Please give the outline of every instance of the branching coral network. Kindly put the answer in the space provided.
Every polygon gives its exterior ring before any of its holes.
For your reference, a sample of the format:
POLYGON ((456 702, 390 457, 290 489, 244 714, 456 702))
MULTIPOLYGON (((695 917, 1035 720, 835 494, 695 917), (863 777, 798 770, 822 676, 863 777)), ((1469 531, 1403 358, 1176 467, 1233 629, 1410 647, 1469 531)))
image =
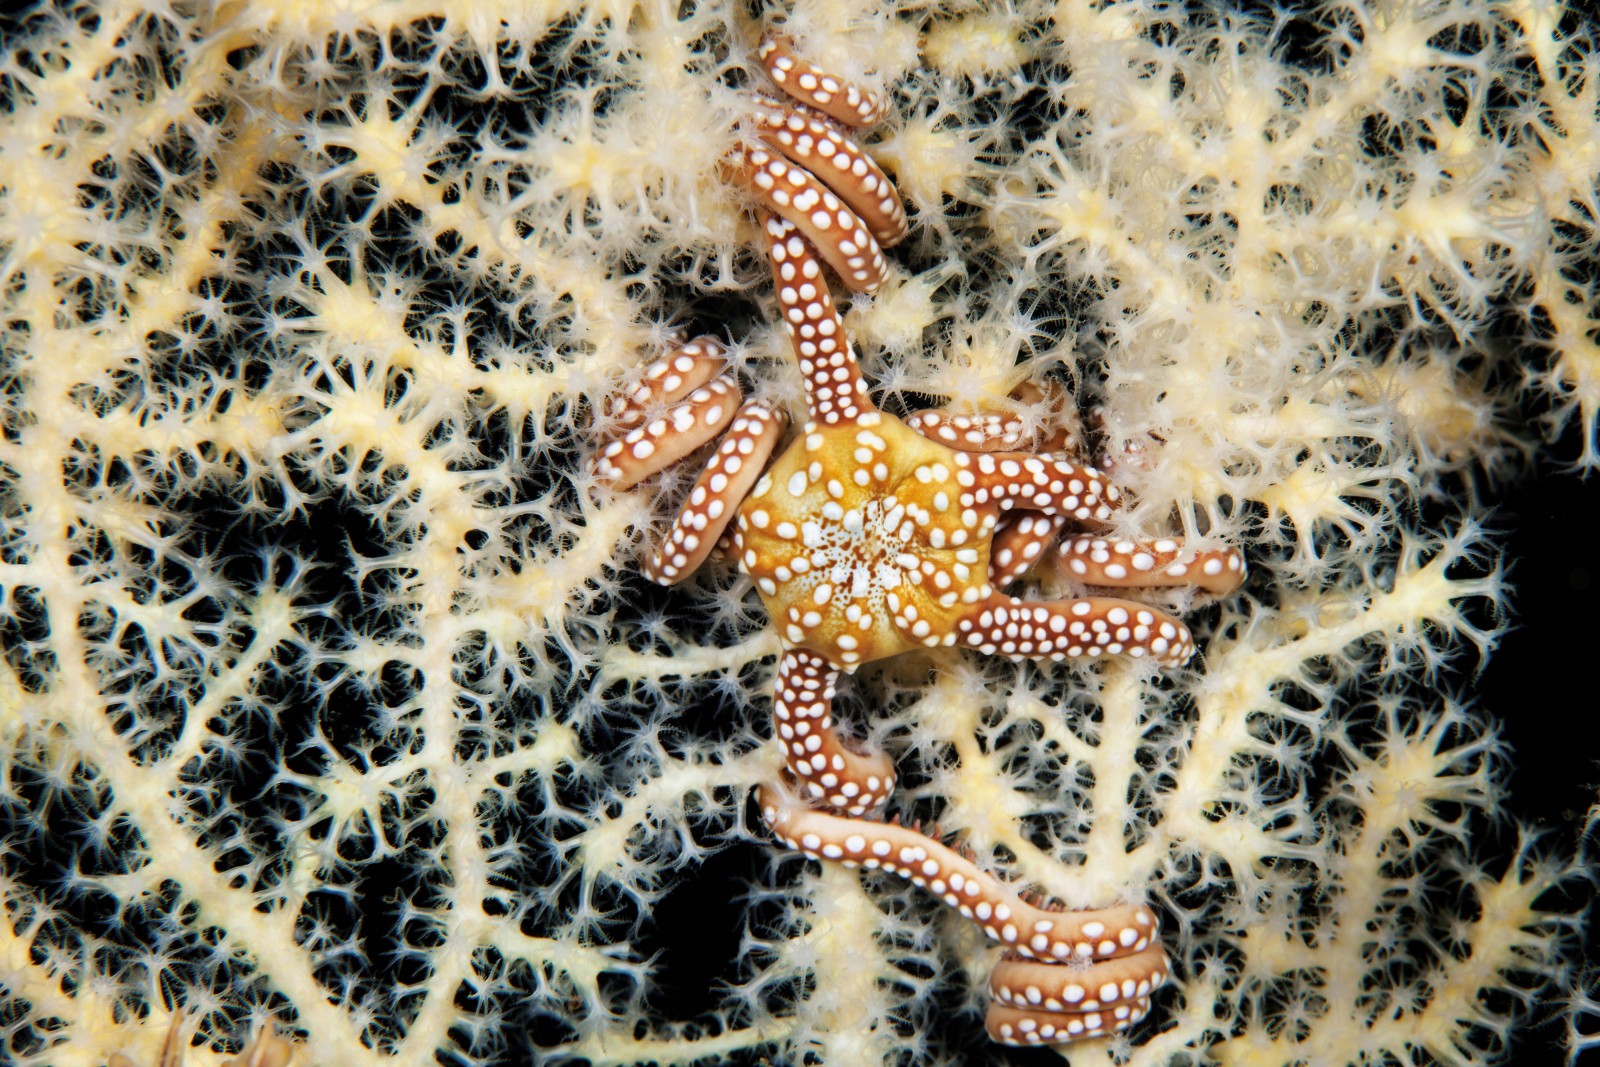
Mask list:
MULTIPOLYGON (((973 988, 993 963, 983 938, 888 878, 815 865, 766 843, 748 798, 782 763, 766 727, 780 638, 749 583, 724 567, 660 594, 638 572, 685 484, 610 492, 586 475, 597 401, 635 378, 681 326, 720 334, 754 396, 796 414, 806 410, 751 221, 716 171, 748 106, 759 20, 733 4, 314 4, 105 2, 50 4, 13 25, 0 58, 0 282, 4 433, 0 450, 0 1042, 20 1065, 223 1063, 243 1052, 301 1063, 965 1063, 1014 1055, 985 1042, 973 988), (657 949, 669 900, 711 861, 744 848, 773 858, 750 872, 736 945, 700 1009, 673 1014, 657 949)), ((1557 3, 1449 0, 1216 10, 1170 3, 798 3, 788 15, 799 49, 890 95, 872 150, 904 194, 911 229, 878 291, 845 313, 883 410, 1004 406, 1023 382, 1047 382, 1081 402, 1100 461, 1130 493, 1118 528, 1243 546, 1252 575, 1241 595, 1189 616, 1201 653, 1182 671, 1013 665, 936 649, 858 671, 842 714, 903 772, 897 812, 959 836, 977 863, 1075 908, 1145 898, 1160 915, 1174 975, 1148 1018, 1123 1035, 1071 1047, 1072 1063, 1490 1064, 1538 1023, 1595 1046, 1597 979, 1579 949, 1590 854, 1579 825, 1534 832, 1511 816, 1498 714, 1451 689, 1493 652, 1517 603, 1488 506, 1511 473, 1539 464, 1600 465, 1595 219, 1600 210, 1600 78, 1593 27, 1557 3)), ((1066 595, 1069 578, 1045 574, 1040 595, 1066 595)))

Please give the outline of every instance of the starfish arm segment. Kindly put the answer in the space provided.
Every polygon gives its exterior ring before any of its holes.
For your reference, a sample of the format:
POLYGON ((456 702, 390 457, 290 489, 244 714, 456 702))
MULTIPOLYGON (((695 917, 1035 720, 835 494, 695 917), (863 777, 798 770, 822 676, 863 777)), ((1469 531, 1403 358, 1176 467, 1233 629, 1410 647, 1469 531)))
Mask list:
POLYGON ((1119 599, 1095 597, 1050 601, 1029 601, 1002 594, 993 594, 973 607, 955 623, 956 645, 1010 658, 1047 658, 1055 661, 1123 654, 1134 658, 1151 657, 1166 666, 1184 663, 1194 651, 1193 635, 1182 621, 1149 606, 1119 599))
POLYGON ((885 755, 855 753, 837 736, 830 713, 839 669, 815 652, 802 648, 787 648, 780 661, 774 699, 774 727, 784 749, 787 766, 808 802, 825 805, 855 818, 880 807, 894 787, 895 777, 892 761, 885 755))
POLYGON ((1095 910, 1061 911, 1037 906, 968 857, 915 829, 897 824, 845 818, 810 808, 782 786, 763 786, 757 797, 764 821, 781 841, 811 858, 894 873, 935 895, 1009 950, 992 974, 988 1032, 998 1041, 1016 1045, 1064 1042, 1123 1029, 1148 1012, 1150 995, 1167 981, 1171 969, 1160 945, 1155 913, 1140 903, 1095 910))
POLYGON ((956 452, 954 462, 975 480, 971 492, 962 495, 962 507, 983 507, 992 502, 1002 510, 1031 510, 1081 521, 1104 522, 1120 504, 1120 491, 1097 470, 1059 457, 1021 452, 978 453, 956 452))
POLYGON ((990 975, 990 994, 993 1000, 986 1014, 986 1030, 993 1041, 1014 1046, 1053 1044, 1103 1036, 1126 1029, 1149 1013, 1152 993, 1168 981, 1167 958, 1158 945, 1139 953, 1093 966, 1092 973, 1004 958, 990 975))
POLYGON ((687 398, 669 407, 659 416, 633 428, 605 445, 595 454, 593 472, 615 489, 626 489, 691 454, 712 440, 733 421, 741 393, 736 381, 730 374, 722 374, 689 392, 687 398))
POLYGON ((990 583, 997 588, 1002 588, 1026 574, 1044 555, 1066 523, 1065 517, 1045 515, 1035 512, 1014 512, 1007 515, 997 524, 991 544, 990 567, 990 583))
POLYGON ((786 415, 761 402, 748 402, 733 417, 730 430, 708 460, 667 537, 646 562, 645 576, 662 585, 673 585, 687 577, 710 555, 737 512, 738 506, 762 472, 789 420, 786 415))
POLYGON ((957 414, 941 408, 919 410, 907 416, 905 422, 915 431, 930 439, 960 450, 972 452, 992 452, 1025 449, 1029 443, 1025 420, 1013 414, 996 412, 972 414, 957 414))
POLYGON ((864 222, 881 247, 891 247, 906 236, 907 226, 904 207, 892 182, 876 162, 849 138, 848 132, 827 117, 803 108, 790 107, 768 97, 758 96, 752 123, 762 141, 805 170, 831 190, 864 222))
POLYGON ((1044 407, 1044 416, 1032 425, 1019 413, 1011 411, 960 412, 948 407, 924 409, 909 415, 905 421, 916 432, 950 447, 971 452, 1022 451, 1037 453, 1060 453, 1067 459, 1082 453, 1082 432, 1069 395, 1060 383, 1024 381, 1011 392, 1011 399, 1021 404, 1044 407))
POLYGON ((812 419, 826 426, 857 422, 863 415, 876 412, 841 318, 833 303, 813 246, 785 219, 767 215, 764 222, 781 315, 802 372, 812 419))
POLYGON ((772 150, 760 145, 742 144, 730 151, 724 162, 724 172, 732 182, 751 193, 763 208, 794 224, 851 292, 873 292, 882 284, 888 270, 882 250, 861 219, 843 201, 804 168, 788 162, 772 150))
POLYGON ((1089 585, 1117 587, 1196 586, 1218 594, 1230 592, 1243 583, 1246 571, 1242 554, 1233 547, 1201 552, 1185 552, 1182 542, 1174 539, 1135 540, 1113 540, 1095 537, 1078 537, 1064 539, 1057 548, 1058 556, 1069 575, 1089 585))
POLYGON ((835 76, 795 55, 792 41, 788 36, 765 34, 758 47, 758 57, 772 82, 792 97, 847 126, 856 127, 871 125, 883 119, 887 113, 887 99, 882 95, 835 76))
POLYGON ((727 348, 712 336, 701 336, 679 346, 645 368, 636 384, 611 398, 606 406, 612 432, 621 433, 634 428, 648 420, 651 412, 677 402, 725 370, 727 348))

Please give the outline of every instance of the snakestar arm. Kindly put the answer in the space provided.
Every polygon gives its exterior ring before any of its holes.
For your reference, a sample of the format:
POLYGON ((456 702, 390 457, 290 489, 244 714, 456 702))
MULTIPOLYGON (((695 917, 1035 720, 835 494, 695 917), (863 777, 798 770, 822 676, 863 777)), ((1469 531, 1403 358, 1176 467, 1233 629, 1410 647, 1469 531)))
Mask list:
POLYGON ((715 438, 733 419, 737 386, 732 377, 722 372, 726 349, 713 338, 703 337, 687 343, 646 368, 637 384, 607 405, 613 438, 601 446, 591 465, 595 475, 615 489, 626 489, 680 460, 715 438))
POLYGON ((1058 546, 1058 556, 1070 574, 1089 585, 1115 587, 1195 586, 1216 594, 1230 592, 1243 582, 1245 570, 1242 554, 1236 549, 1229 548, 1186 554, 1180 541, 1172 539, 1144 541, 1078 537, 1063 539, 1058 546))
MULTIPOLYGON (((1085 585, 1114 588, 1149 588, 1163 586, 1194 586, 1215 594, 1231 592, 1242 584, 1246 571, 1242 554, 1233 547, 1190 553, 1176 538, 1113 540, 1089 535, 1057 539, 1067 523, 1064 516, 1023 511, 1004 518, 992 537, 991 583, 1002 588, 1029 571, 1053 544, 1059 561, 1072 578, 1085 585)), ((1031 428, 1017 415, 997 412, 962 414, 939 408, 916 412, 906 419, 907 424, 925 436, 970 452, 991 452, 1026 447, 1029 451, 1077 454, 1082 442, 1075 423, 1064 418, 1062 398, 1026 382, 1012 397, 1030 403, 1044 402, 1054 418, 1031 428)))
POLYGON ((807 387, 812 419, 751 491, 732 530, 732 555, 753 581, 786 643, 775 686, 774 724, 799 801, 781 784, 761 790, 762 817, 782 841, 816 859, 889 869, 929 889, 1011 950, 992 975, 988 1030, 997 1042, 1027 1045, 1099 1036, 1130 1026, 1149 1011, 1151 993, 1167 980, 1168 966, 1150 909, 1130 904, 1101 913, 1065 913, 1036 907, 964 856, 913 829, 869 820, 894 787, 893 768, 885 756, 857 753, 839 736, 830 713, 837 677, 865 662, 917 648, 964 644, 992 654, 1054 658, 1128 653, 1179 663, 1193 651, 1187 627, 1151 607, 1105 598, 1035 603, 996 593, 990 580, 990 539, 1006 513, 1023 508, 1045 521, 1105 522, 1121 497, 1098 472, 1060 457, 1018 452, 967 452, 937 442, 874 407, 810 246, 782 219, 768 222, 779 301, 807 387))
POLYGON ((721 370, 726 350, 715 338, 701 336, 647 367, 637 384, 609 405, 613 437, 596 454, 592 467, 597 478, 617 489, 627 488, 688 456, 728 430, 702 471, 670 531, 645 562, 645 575, 660 584, 674 584, 693 572, 709 556, 735 514, 735 510, 765 466, 788 423, 787 415, 757 401, 736 407, 740 392, 735 378, 721 370))
POLYGON ((1015 412, 987 411, 960 413, 944 408, 925 409, 908 415, 905 422, 918 432, 955 448, 973 452, 1016 451, 1063 453, 1071 455, 1081 454, 1081 433, 1074 418, 1070 417, 1067 410, 1068 401, 1057 384, 1049 383, 1043 387, 1032 382, 1025 382, 1011 393, 1012 401, 1045 407, 1048 418, 1032 425, 1015 412))
POLYGON ((906 235, 905 211, 889 179, 874 160, 848 137, 847 132, 822 116, 810 114, 767 97, 758 97, 752 120, 759 138, 793 163, 803 167, 844 202, 861 219, 882 247, 891 247, 906 235))
POLYGON ((1139 903, 1105 909, 1069 912, 1036 905, 961 853, 916 830, 901 825, 841 817, 807 806, 781 786, 764 786, 757 796, 764 820, 781 841, 811 858, 893 873, 927 890, 1008 949, 991 974, 986 1025, 992 1039, 1012 1046, 1054 1043, 1105 1035, 1129 1027, 1149 1012, 1151 994, 1166 983, 1170 972, 1153 911, 1139 903))
POLYGON ((795 99, 820 111, 848 126, 860 127, 877 123, 887 115, 887 101, 883 96, 839 78, 796 56, 790 38, 779 34, 766 33, 758 46, 757 55, 771 80, 795 99))
POLYGON ((789 421, 785 414, 757 401, 745 404, 734 417, 730 429, 708 461, 665 539, 646 562, 645 576, 665 586, 681 581, 701 565, 712 551, 735 514, 738 503, 747 495, 770 457, 789 421))
POLYGON ((843 126, 862 126, 878 121, 886 112, 885 99, 797 59, 787 38, 767 35, 757 52, 771 80, 800 102, 796 107, 759 95, 751 122, 757 143, 741 142, 722 162, 729 180, 753 194, 765 209, 793 226, 852 292, 873 292, 881 285, 887 269, 882 249, 903 239, 907 229, 904 209, 892 183, 874 161, 850 140, 843 126))
POLYGON ((774 699, 774 732, 784 746, 787 767, 811 802, 821 803, 854 817, 869 813, 882 804, 893 789, 895 778, 892 762, 883 754, 860 754, 841 741, 833 727, 831 705, 839 670, 815 653, 799 647, 785 650, 779 664, 774 699))
POLYGON ((764 146, 745 145, 735 149, 726 159, 725 170, 734 183, 753 191, 770 211, 797 227, 807 242, 813 245, 849 289, 858 292, 873 292, 883 283, 887 268, 880 244, 867 229, 861 218, 805 168, 786 161, 764 146))
POLYGON ((828 426, 854 423, 870 412, 876 420, 876 410, 816 257, 795 226, 785 219, 768 216, 764 224, 780 310, 805 386, 809 410, 814 420, 828 426))

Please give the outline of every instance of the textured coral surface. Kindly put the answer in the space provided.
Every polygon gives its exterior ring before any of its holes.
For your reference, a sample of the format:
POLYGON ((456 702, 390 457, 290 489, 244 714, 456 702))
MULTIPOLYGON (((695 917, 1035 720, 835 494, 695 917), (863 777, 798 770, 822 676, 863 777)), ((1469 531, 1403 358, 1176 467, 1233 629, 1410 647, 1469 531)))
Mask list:
MULTIPOLYGON (((305 1063, 910 1063, 1029 1062, 984 1042, 977 1001, 993 952, 975 931, 896 880, 805 863, 760 841, 747 796, 781 764, 766 724, 778 638, 748 583, 723 567, 665 593, 637 574, 684 478, 608 493, 584 475, 600 398, 630 380, 677 326, 723 332, 752 393, 804 411, 751 222, 716 170, 736 136, 761 17, 744 5, 600 1, 63 2, 9 23, 0 60, 0 916, 0 1058, 26 1065, 157 1064, 175 1011, 190 1064, 216 1064, 275 1027, 305 1063), (687 937, 706 981, 681 989, 683 947, 658 955, 699 887, 732 871, 750 883, 687 937)), ((1600 465, 1595 273, 1600 73, 1592 27, 1558 4, 1519 0, 1251 5, 1224 16, 1200 4, 796 2, 800 46, 894 95, 870 148, 901 186, 913 227, 878 295, 851 300, 847 320, 884 409, 1002 404, 1022 380, 1053 378, 1093 411, 1091 443, 1136 501, 1118 527, 1244 546, 1252 576, 1242 594, 1191 610, 1202 653, 1182 670, 1014 665, 945 650, 899 657, 848 678, 841 715, 903 772, 893 810, 960 836, 980 862, 1077 908, 1146 897, 1162 915, 1176 980, 1131 1035, 1070 1048, 1073 1064, 1474 1064, 1498 1062, 1531 1022, 1600 1045, 1579 934, 1588 855, 1573 819, 1534 832, 1506 796, 1510 752, 1495 717, 1544 711, 1467 700, 1518 604, 1490 507, 1509 480, 1542 464, 1600 465)))

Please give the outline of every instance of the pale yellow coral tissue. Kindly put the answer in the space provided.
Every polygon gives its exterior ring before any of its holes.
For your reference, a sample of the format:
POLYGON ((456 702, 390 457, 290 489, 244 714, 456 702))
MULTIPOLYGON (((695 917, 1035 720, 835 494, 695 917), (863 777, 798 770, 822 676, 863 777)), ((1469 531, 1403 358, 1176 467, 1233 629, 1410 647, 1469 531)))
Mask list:
POLYGON ((776 639, 747 583, 723 568, 669 594, 645 588, 636 560, 683 480, 610 494, 583 475, 596 401, 656 355, 677 325, 722 331, 753 390, 794 406, 800 397, 743 206, 716 170, 738 127, 760 18, 785 17, 805 53, 893 93, 890 117, 865 142, 898 181, 913 225, 880 295, 851 301, 847 320, 886 408, 996 402, 1027 378, 1055 377, 1079 396, 1099 458, 1133 494, 1124 527, 1241 545, 1251 564, 1245 591, 1194 611, 1202 655, 1177 672, 1019 667, 952 654, 902 660, 852 677, 844 713, 904 774, 894 810, 960 836, 979 861, 1076 907, 1143 896, 1162 914, 1177 981, 1133 1032, 1069 1049, 1071 1063, 1482 1064, 1502 1060, 1547 1003, 1567 1003, 1571 1054, 1597 1042, 1573 899, 1589 860, 1576 830, 1535 837, 1508 814, 1497 714, 1448 693, 1495 646, 1512 606, 1486 502, 1509 473, 1551 449, 1508 411, 1536 411, 1594 468, 1600 399, 1594 277, 1600 129, 1596 31, 1573 10, 1532 0, 1398 0, 1231 13, 1161 2, 809 3, 756 16, 744 5, 665 1, 300 4, 61 0, 11 21, 0 63, 0 650, 0 1059, 24 1065, 450 1062, 954 1064, 1004 1059, 974 1009, 993 951, 969 928, 901 885, 783 857, 751 823, 746 796, 779 765, 765 724, 776 639), (743 851, 750 883, 709 989, 672 990, 665 916, 708 859, 743 851))

